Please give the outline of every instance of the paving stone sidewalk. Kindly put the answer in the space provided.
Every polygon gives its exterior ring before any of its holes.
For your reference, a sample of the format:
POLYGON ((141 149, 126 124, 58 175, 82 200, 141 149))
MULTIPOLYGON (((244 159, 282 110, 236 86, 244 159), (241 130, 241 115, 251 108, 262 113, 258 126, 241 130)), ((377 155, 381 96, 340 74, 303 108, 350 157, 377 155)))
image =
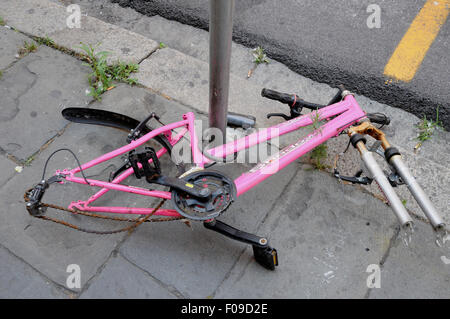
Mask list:
MULTIPOLYGON (((450 255, 450 251, 435 246, 432 228, 420 218, 416 220, 417 229, 409 246, 405 246, 390 208, 367 191, 339 183, 326 171, 315 170, 306 160, 297 161, 241 197, 220 219, 238 228, 267 236, 279 253, 280 265, 275 272, 267 271, 255 263, 250 248, 205 229, 200 223, 192 223, 192 228, 180 221, 142 225, 134 232, 104 236, 82 233, 29 217, 25 209, 22 193, 41 179, 44 163, 50 154, 59 148, 71 148, 82 163, 125 144, 127 134, 111 128, 69 123, 59 114, 63 108, 81 106, 115 111, 140 119, 155 110, 165 124, 174 121, 190 110, 199 118, 205 120, 207 88, 205 62, 172 48, 158 49, 156 41, 88 16, 85 30, 78 33, 65 30, 60 16, 66 14, 65 7, 49 1, 39 0, 22 1, 19 7, 16 1, 0 0, 0 16, 17 31, 0 26, 0 67, 2 74, 0 81, 0 279, 0 298, 450 298, 450 267, 442 257, 450 255), (24 41, 31 41, 30 36, 52 36, 60 44, 57 35, 64 34, 64 46, 73 49, 80 42, 90 43, 111 33, 118 34, 105 48, 114 51, 116 57, 140 63, 139 86, 118 85, 96 102, 86 95, 88 68, 72 55, 42 45, 34 52, 20 58, 15 57, 24 41), (381 267, 381 289, 372 289, 367 287, 367 267, 373 264, 381 267), (69 275, 67 266, 78 264, 81 270, 81 289, 69 289, 66 282, 69 275), (54 21, 45 21, 40 14, 54 16, 54 21)), ((336 92, 331 88, 291 74, 274 62, 265 69, 257 68, 250 82, 237 72, 232 74, 234 95, 230 102, 230 109, 257 115, 260 126, 272 124, 263 118, 278 107, 258 97, 262 87, 287 77, 297 80, 306 97, 323 103, 336 92)), ((406 151, 408 163, 415 162, 416 175, 439 176, 443 180, 436 186, 430 181, 426 186, 448 220, 450 174, 447 165, 440 158, 449 152, 448 135, 443 134, 418 157, 406 151)), ((66 184, 52 186, 44 200, 68 206, 71 200, 88 198, 92 193, 87 187, 66 184)), ((150 206, 154 203, 142 198, 109 192, 99 204, 114 205, 150 206)), ((78 216, 66 216, 66 221, 91 229, 115 229, 122 226, 112 222, 86 220, 78 216)), ((414 121, 407 113, 381 105, 359 96, 358 100, 367 107, 394 113, 394 127, 403 118, 414 121)), ((77 166, 69 153, 60 153, 50 161, 48 175, 56 169, 77 166)), ((99 179, 107 179, 110 172, 120 166, 121 160, 117 159, 86 173, 99 179)), ((388 128, 387 132, 403 148, 408 150, 413 142, 404 131, 388 128)), ((251 167, 245 163, 216 167, 232 177, 237 177, 251 167)), ((177 172, 167 157, 163 162, 163 170, 174 176, 177 172)), ((332 150, 345 144, 344 139, 328 147, 332 150)), ((354 170, 354 161, 350 158, 343 164, 354 170)), ((132 181, 133 185, 146 185, 141 181, 132 181)))

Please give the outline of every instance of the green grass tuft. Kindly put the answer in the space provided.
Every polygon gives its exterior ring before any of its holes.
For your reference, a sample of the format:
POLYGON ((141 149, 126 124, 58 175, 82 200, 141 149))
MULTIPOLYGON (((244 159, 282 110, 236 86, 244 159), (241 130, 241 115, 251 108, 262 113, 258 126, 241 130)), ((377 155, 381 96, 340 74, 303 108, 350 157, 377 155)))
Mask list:
POLYGON ((258 47, 252 50, 253 54, 254 60, 253 62, 258 65, 258 64, 267 63, 268 65, 269 61, 269 58, 268 60, 266 53, 265 55, 264 50, 262 47, 258 46, 258 47))
POLYGON ((37 50, 38 46, 34 41, 29 43, 26 41, 24 41, 24 43, 23 47, 19 49, 19 56, 22 57, 32 52, 34 52, 37 50))
POLYGON ((442 123, 439 119, 439 107, 437 107, 436 112, 436 120, 429 120, 425 115, 424 117, 419 124, 415 125, 418 129, 418 136, 415 138, 420 142, 414 147, 417 151, 422 145, 425 141, 430 140, 433 136, 436 130, 440 130, 438 129, 444 130, 442 123))
POLYGON ((53 47, 55 44, 54 40, 53 40, 47 36, 43 38, 36 38, 36 42, 41 45, 45 45, 51 47, 53 47))
POLYGON ((328 147, 327 147, 326 143, 323 143, 312 150, 310 154, 310 158, 312 163, 316 168, 321 170, 327 168, 327 165, 323 164, 323 162, 322 161, 326 159, 328 155, 327 152, 328 147))
POLYGON ((109 89, 113 87, 113 81, 119 81, 127 83, 131 85, 137 84, 137 79, 131 78, 131 74, 138 72, 139 67, 138 64, 118 61, 111 65, 107 65, 107 56, 111 53, 106 51, 95 52, 95 48, 91 45, 81 44, 80 48, 84 51, 84 56, 87 62, 83 65, 89 66, 93 72, 88 75, 90 90, 89 95, 97 100, 101 100, 101 95, 109 89))

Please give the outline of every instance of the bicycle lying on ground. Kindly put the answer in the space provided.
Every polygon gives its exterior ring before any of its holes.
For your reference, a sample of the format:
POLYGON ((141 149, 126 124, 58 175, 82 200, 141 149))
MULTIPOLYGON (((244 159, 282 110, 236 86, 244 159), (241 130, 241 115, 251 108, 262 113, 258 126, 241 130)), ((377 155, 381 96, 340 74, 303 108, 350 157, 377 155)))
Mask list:
POLYGON ((335 167, 334 175, 341 180, 356 184, 369 184, 374 180, 379 184, 401 226, 406 229, 412 228, 413 220, 392 188, 405 183, 436 231, 445 230, 445 224, 427 196, 406 167, 398 150, 389 144, 383 132, 371 123, 389 125, 390 119, 382 114, 366 114, 359 106, 352 93, 340 87, 339 93, 325 106, 304 101, 294 94, 285 94, 266 89, 262 89, 262 96, 290 105, 290 115, 279 113, 269 114, 268 117, 279 116, 287 121, 272 127, 263 129, 234 141, 207 150, 199 148, 199 140, 194 128, 195 115, 191 112, 186 113, 180 121, 152 129, 146 125, 152 119, 160 120, 154 112, 140 122, 121 114, 100 110, 84 108, 70 108, 63 110, 63 116, 68 120, 80 123, 99 124, 129 130, 128 144, 81 165, 73 152, 67 149, 60 149, 51 154, 45 165, 42 181, 25 193, 26 208, 32 216, 64 225, 80 231, 107 234, 131 230, 145 222, 177 220, 182 219, 201 221, 207 229, 213 230, 233 239, 252 245, 256 262, 273 271, 278 264, 277 250, 269 246, 267 239, 235 228, 216 219, 240 196, 327 140, 345 133, 350 137, 350 142, 359 152, 369 176, 362 176, 362 169, 354 176, 342 176, 335 167), (236 153, 318 122, 325 123, 303 138, 264 160, 234 180, 210 167, 216 163, 230 161, 229 156, 236 158, 236 153), (67 208, 41 202, 44 194, 51 184, 65 181, 99 187, 99 191, 86 200, 72 202, 67 208), (134 223, 130 226, 112 231, 96 231, 85 229, 46 215, 46 208, 52 208, 79 215, 134 223), (162 173, 160 159, 166 153, 170 154, 173 148, 187 133, 189 138, 193 167, 178 177, 167 176, 162 173), (100 207, 91 205, 111 190, 162 199, 155 208, 139 207, 100 207), (113 173, 108 181, 104 181, 86 178, 84 171, 124 154, 128 156, 125 164, 113 173), (49 159, 57 152, 64 150, 71 152, 77 161, 78 168, 59 170, 50 178, 45 180, 45 173, 49 159), (150 189, 122 184, 131 174, 139 179, 144 178, 149 184, 170 187, 168 191, 150 189), (390 166, 392 173, 385 173, 373 158, 374 151, 382 156, 390 166), (365 135, 371 136, 377 140, 383 149, 368 150, 365 135), (161 145, 159 150, 143 145, 151 140, 161 145), (138 218, 115 217, 110 214, 138 214, 138 218), (161 208, 166 200, 172 201, 173 209, 161 208), (302 108, 314 110, 309 114, 301 115, 302 108))

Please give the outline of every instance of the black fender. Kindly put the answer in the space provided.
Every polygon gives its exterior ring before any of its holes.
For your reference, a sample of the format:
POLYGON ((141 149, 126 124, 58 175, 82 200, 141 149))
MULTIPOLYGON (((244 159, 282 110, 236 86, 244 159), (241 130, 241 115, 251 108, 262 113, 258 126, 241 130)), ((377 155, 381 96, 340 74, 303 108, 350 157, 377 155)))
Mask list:
MULTIPOLYGON (((122 114, 104 110, 89 108, 83 108, 66 108, 62 110, 62 116, 69 121, 77 123, 98 125, 116 128, 126 131, 128 133, 139 125, 140 121, 137 120, 122 114)), ((155 140, 167 149, 169 155, 171 155, 172 146, 166 137, 162 134, 154 137, 155 140)), ((152 131, 153 129, 146 125, 142 128, 140 136, 142 136, 152 131)))

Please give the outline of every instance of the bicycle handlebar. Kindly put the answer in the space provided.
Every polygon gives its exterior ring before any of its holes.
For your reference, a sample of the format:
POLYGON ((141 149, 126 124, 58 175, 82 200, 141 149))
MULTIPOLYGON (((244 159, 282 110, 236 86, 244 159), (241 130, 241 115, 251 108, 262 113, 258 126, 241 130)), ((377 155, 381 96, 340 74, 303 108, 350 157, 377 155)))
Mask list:
POLYGON ((261 92, 261 95, 266 98, 278 101, 284 104, 287 104, 291 106, 294 104, 296 98, 296 94, 290 94, 278 92, 274 90, 263 88, 261 92))
MULTIPOLYGON (((339 91, 330 101, 327 105, 323 105, 307 102, 303 100, 295 94, 282 93, 277 91, 265 88, 262 89, 261 94, 263 97, 277 101, 288 105, 299 113, 303 107, 313 110, 319 109, 337 103, 341 100, 342 96, 342 92, 345 91, 345 87, 339 85, 339 91)), ((368 113, 367 118, 373 123, 384 125, 390 125, 390 118, 385 115, 381 113, 368 113)))
POLYGON ((288 105, 292 108, 302 108, 304 107, 309 109, 314 110, 326 107, 326 105, 323 105, 307 102, 303 100, 295 94, 282 93, 271 89, 263 88, 261 92, 262 96, 269 99, 275 100, 288 105))
POLYGON ((384 125, 389 125, 390 123, 390 118, 387 116, 381 113, 366 113, 368 119, 373 123, 384 125))

